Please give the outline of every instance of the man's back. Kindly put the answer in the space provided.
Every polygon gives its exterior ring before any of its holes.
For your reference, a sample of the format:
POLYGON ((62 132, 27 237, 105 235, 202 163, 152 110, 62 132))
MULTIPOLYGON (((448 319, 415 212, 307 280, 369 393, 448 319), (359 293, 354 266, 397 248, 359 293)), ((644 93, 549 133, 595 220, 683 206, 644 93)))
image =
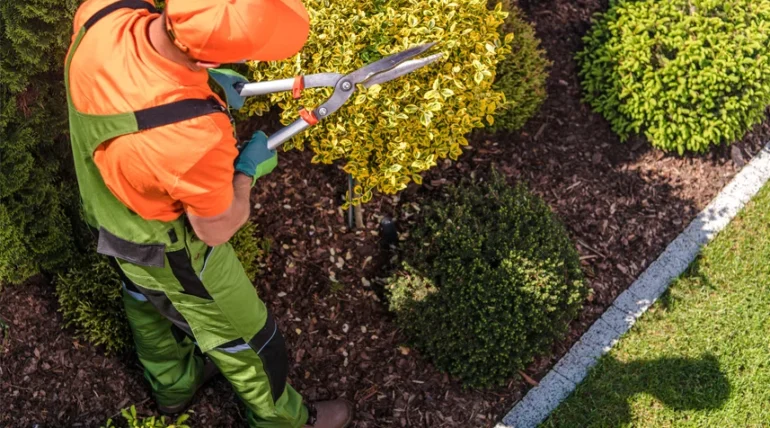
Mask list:
MULTIPOLYGON (((226 210, 232 202, 233 161, 237 154, 231 125, 226 115, 218 114, 205 116, 116 138, 102 145, 94 154, 94 160, 107 186, 119 200, 144 218, 171 221, 186 211, 202 217, 214 216, 226 210)), ((74 106, 83 113, 102 115, 129 112, 191 98, 204 99, 214 95, 207 84, 208 76, 205 71, 195 71, 167 59, 156 52, 148 38, 148 25, 157 15, 144 10, 121 9, 105 17, 92 27, 73 58, 70 73, 70 81, 74 106)), ((79 9, 74 20, 74 34, 93 14, 114 0, 87 0, 79 9)))

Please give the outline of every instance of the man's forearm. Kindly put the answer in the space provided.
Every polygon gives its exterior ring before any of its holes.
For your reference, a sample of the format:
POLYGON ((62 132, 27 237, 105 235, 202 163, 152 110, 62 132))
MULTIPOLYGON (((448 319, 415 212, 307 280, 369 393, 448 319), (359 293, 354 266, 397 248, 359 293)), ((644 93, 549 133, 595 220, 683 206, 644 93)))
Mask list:
POLYGON ((233 179, 234 196, 230 207, 223 213, 217 216, 205 218, 192 215, 188 216, 197 236, 207 244, 211 246, 219 245, 226 242, 248 221, 250 214, 250 198, 252 178, 242 173, 236 173, 233 179))
POLYGON ((252 178, 242 173, 236 172, 233 182, 234 192, 234 210, 238 216, 235 222, 237 225, 233 234, 243 226, 248 220, 250 216, 250 199, 252 178))

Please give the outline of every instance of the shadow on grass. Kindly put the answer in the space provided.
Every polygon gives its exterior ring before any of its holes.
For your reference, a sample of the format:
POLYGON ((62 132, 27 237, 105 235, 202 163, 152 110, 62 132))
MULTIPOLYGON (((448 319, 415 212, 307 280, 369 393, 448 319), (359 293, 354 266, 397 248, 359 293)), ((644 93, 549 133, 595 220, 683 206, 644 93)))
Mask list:
MULTIPOLYGON (((582 385, 591 385, 590 390, 579 387, 572 399, 566 402, 568 408, 566 412, 556 412, 546 426, 572 426, 580 420, 579 426, 626 426, 634 421, 630 401, 639 394, 646 394, 659 401, 664 408, 673 412, 711 410, 720 409, 729 397, 731 388, 728 379, 721 370, 717 358, 709 353, 698 359, 674 357, 651 360, 639 360, 626 363, 611 357, 604 359, 592 375, 591 380, 582 385)), ((644 416, 636 414, 637 422, 644 422, 644 416)), ((659 410, 653 405, 648 409, 658 414, 659 410)))
POLYGON ((712 282, 709 272, 702 266, 703 261, 702 254, 699 254, 691 264, 680 276, 678 280, 674 280, 670 285, 668 290, 662 294, 656 303, 663 311, 668 311, 672 309, 675 304, 682 300, 682 296, 678 296, 671 292, 672 285, 680 280, 679 287, 686 285, 691 287, 695 286, 708 289, 714 291, 719 288, 712 282))

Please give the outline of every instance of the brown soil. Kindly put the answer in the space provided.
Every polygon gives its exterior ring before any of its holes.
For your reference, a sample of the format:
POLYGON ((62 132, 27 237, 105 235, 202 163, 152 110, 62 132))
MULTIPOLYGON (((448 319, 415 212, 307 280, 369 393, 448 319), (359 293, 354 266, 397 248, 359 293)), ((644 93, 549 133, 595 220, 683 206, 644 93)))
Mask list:
MULTIPOLYGON (((566 224, 579 249, 593 294, 565 340, 555 345, 551 354, 537 359, 525 373, 539 380, 603 311, 665 247, 735 174, 742 159, 748 161, 770 134, 770 125, 759 126, 732 149, 719 148, 704 156, 683 158, 661 154, 640 140, 621 145, 604 120, 582 104, 574 57, 593 13, 606 7, 606 1, 588 0, 521 1, 554 65, 548 84, 549 100, 521 133, 474 136, 472 145, 458 162, 442 164, 427 175, 424 186, 413 186, 397 197, 378 197, 363 208, 367 230, 350 232, 339 206, 347 181, 338 167, 310 165, 311 153, 282 153, 279 167, 255 194, 255 220, 273 243, 265 274, 256 280, 262 297, 276 314, 285 333, 292 360, 291 383, 311 400, 343 396, 357 403, 356 427, 424 426, 437 427, 492 426, 530 387, 523 379, 513 379, 507 386, 485 391, 469 390, 437 371, 416 352, 402 346, 404 338, 395 327, 378 290, 378 279, 387 275, 389 253, 382 250, 376 226, 383 215, 394 216, 403 228, 407 216, 437 188, 473 174, 486 174, 494 165, 512 181, 523 181, 547 200, 566 224)), ((98 426, 121 408, 136 402, 141 414, 155 411, 135 356, 105 357, 100 350, 79 340, 62 326, 52 288, 47 283, 7 288, 0 294, 0 318, 8 323, 6 338, 0 337, 0 426, 98 426)), ((192 407, 194 426, 244 426, 243 409, 225 381, 220 378, 205 388, 192 407)))

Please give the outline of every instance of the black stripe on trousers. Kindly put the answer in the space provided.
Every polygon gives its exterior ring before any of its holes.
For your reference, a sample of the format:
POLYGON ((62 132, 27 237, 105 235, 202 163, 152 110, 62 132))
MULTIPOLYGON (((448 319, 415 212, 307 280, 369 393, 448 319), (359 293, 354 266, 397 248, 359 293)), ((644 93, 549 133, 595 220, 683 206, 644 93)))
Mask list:
MULTIPOLYGON (((159 312, 163 316, 173 323, 173 327, 177 328, 190 338, 195 338, 188 323, 176 309, 168 298, 163 292, 151 290, 141 287, 131 281, 125 274, 113 256, 108 258, 109 263, 116 271, 128 290, 139 293, 145 296, 148 300, 159 312)), ((177 332, 172 328, 177 343, 181 341, 177 332)))
MULTIPOLYGON (((180 250, 166 253, 170 267, 174 275, 180 283, 185 293, 190 295, 209 300, 214 300, 206 289, 201 280, 196 274, 194 270, 186 249, 180 250)), ((207 254, 212 249, 208 248, 207 254)))
MULTIPOLYGON (((171 301, 163 291, 152 290, 133 284, 139 290, 158 311, 162 315, 168 319, 175 326, 191 338, 195 339, 190 326, 185 319, 173 305, 171 301)), ((178 340, 178 337, 174 337, 178 340)))
POLYGON ((248 343, 251 348, 258 354, 261 360, 271 388, 272 397, 275 403, 281 397, 285 389, 286 381, 288 374, 288 354, 284 337, 278 329, 272 314, 268 313, 267 319, 265 325, 248 343))
MULTIPOLYGON (((284 338, 278 329, 272 314, 268 313, 265 325, 248 343, 249 347, 260 357, 262 364, 270 385, 272 397, 275 403, 280 398, 284 391, 288 374, 288 355, 284 338)), ((243 339, 239 338, 216 347, 219 351, 238 346, 246 343, 243 339)))

